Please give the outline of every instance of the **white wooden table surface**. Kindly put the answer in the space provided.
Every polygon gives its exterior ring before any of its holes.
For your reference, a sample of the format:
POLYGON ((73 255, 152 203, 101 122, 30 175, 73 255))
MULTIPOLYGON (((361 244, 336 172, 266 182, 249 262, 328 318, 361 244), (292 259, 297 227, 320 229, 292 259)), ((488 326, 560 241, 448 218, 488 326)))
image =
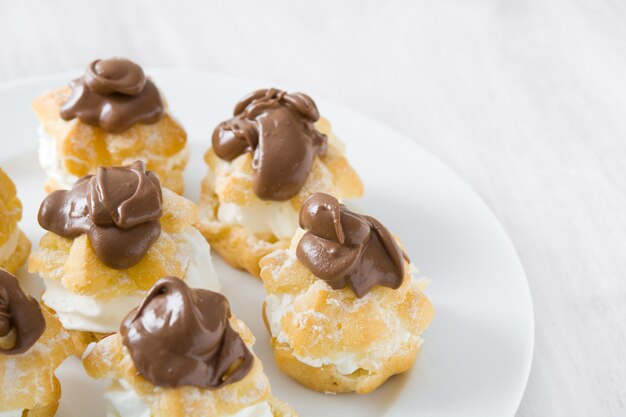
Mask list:
POLYGON ((393 126, 453 167, 487 202, 509 232, 528 274, 536 313, 536 348, 531 377, 517 416, 626 416, 626 2, 615 0, 344 1, 329 0, 309 2, 278 1, 266 6, 257 1, 190 2, 186 1, 30 1, 0 0, 0 82, 78 68, 95 57, 127 56, 147 66, 212 70, 296 86, 312 95, 334 100, 393 126))

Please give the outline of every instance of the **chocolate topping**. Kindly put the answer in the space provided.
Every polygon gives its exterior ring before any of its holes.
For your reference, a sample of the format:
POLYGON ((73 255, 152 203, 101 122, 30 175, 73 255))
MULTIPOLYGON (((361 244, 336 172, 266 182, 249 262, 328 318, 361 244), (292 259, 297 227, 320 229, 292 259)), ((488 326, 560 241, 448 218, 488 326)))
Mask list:
POLYGON ((159 280, 150 291, 140 306, 127 316, 120 328, 123 344, 127 347, 139 373, 156 386, 171 388, 186 386, 214 389, 243 379, 250 371, 253 365, 254 357, 236 331, 230 326, 229 319, 231 315, 228 301, 223 295, 207 290, 189 288, 182 280, 172 277, 167 277, 159 280))
POLYGON ((47 196, 40 207, 38 219, 41 226, 45 229, 66 238, 73 239, 82 234, 87 234, 99 259, 108 266, 115 269, 128 269, 139 262, 159 236, 161 230, 159 219, 162 214, 162 197, 159 179, 153 172, 146 170, 143 162, 137 161, 127 167, 98 168, 96 176, 89 175, 82 177, 76 182, 71 190, 58 190, 47 196))
POLYGON ((253 186, 255 194, 262 200, 286 201, 298 193, 308 178, 315 156, 325 154, 327 147, 327 137, 316 130, 314 123, 320 118, 316 105, 310 97, 301 93, 288 93, 272 88, 255 91, 243 99, 236 105, 233 118, 223 122, 213 131, 212 144, 215 154, 221 159, 229 161, 246 152, 253 152, 254 181, 253 186))
POLYGON ((22 291, 16 278, 5 270, 0 269, 0 337, 7 336, 13 329, 15 332, 15 343, 10 349, 0 349, 0 354, 14 355, 23 353, 27 351, 38 341, 45 329, 46 323, 39 304, 36 300, 26 294, 22 291))
POLYGON ((141 67, 129 60, 121 58, 113 58, 105 60, 97 60, 90 63, 84 76, 71 82, 72 94, 66 103, 62 106, 60 114, 64 120, 70 120, 77 117, 85 123, 97 126, 111 133, 121 133, 137 123, 152 124, 160 120, 164 112, 164 106, 159 92, 154 83, 146 78, 141 67))
POLYGON ((10 319, 11 319, 8 308, 8 301, 9 303, 8 295, 4 289, 0 288, 0 337, 5 337, 10 331, 12 327, 10 319))
POLYGON ((317 192, 305 200, 300 212, 300 226, 307 231, 301 239, 296 250, 297 257, 315 276, 324 280, 334 289, 341 289, 349 286, 360 299, 377 285, 398 289, 403 281, 405 272, 404 263, 406 256, 400 248, 391 234, 381 223, 372 217, 358 214, 351 211, 332 196, 317 192))

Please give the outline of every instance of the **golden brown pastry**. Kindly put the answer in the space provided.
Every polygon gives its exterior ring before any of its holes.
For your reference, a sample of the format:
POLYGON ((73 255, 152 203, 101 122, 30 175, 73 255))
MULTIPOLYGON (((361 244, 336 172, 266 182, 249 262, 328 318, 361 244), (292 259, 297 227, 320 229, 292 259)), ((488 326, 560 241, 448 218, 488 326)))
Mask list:
POLYGON ((359 197, 363 192, 362 183, 344 155, 344 146, 333 134, 328 121, 321 119, 314 102, 306 95, 299 93, 287 93, 274 89, 255 91, 236 105, 234 117, 220 124, 213 133, 212 147, 204 155, 209 171, 202 184, 200 205, 201 211, 198 227, 216 251, 232 265, 259 277, 259 260, 268 253, 286 247, 297 226, 298 212, 303 200, 314 192, 327 192, 343 199, 359 197))
POLYGON ((40 122, 40 162, 48 177, 45 187, 47 192, 59 189, 69 189, 78 178, 90 174, 94 174, 99 166, 114 166, 127 165, 137 160, 145 161, 148 168, 159 176, 164 186, 181 195, 184 187, 183 173, 188 157, 185 131, 168 111, 164 100, 154 84, 137 64, 125 59, 114 58, 90 63, 84 76, 71 82, 68 86, 45 92, 33 101, 33 109, 40 122))
POLYGON ((293 237, 290 248, 277 250, 261 259, 261 275, 267 294, 263 312, 277 363, 282 371, 302 384, 316 391, 339 393, 354 391, 361 394, 371 392, 393 375, 407 371, 413 365, 421 343, 420 335, 432 319, 434 310, 424 292, 427 282, 414 277, 414 268, 396 240, 382 224, 372 217, 356 214, 340 204, 335 198, 325 194, 314 194, 304 202, 300 216, 300 229, 293 237))
POLYGON ((61 393, 61 387, 54 373, 58 366, 69 356, 73 355, 76 351, 74 342, 70 333, 65 330, 54 315, 22 291, 16 278, 4 270, 0 270, 0 417, 51 417, 55 415, 61 393))
MULTIPOLYGON (((197 207, 190 201, 160 186, 159 179, 139 161, 127 167, 99 168, 96 175, 81 178, 71 190, 59 190, 52 193, 42 203, 39 214, 40 225, 48 231, 41 239, 39 248, 32 253, 28 271, 37 273, 43 278, 46 288, 41 300, 56 311, 65 328, 89 333, 104 334, 116 332, 125 314, 136 306, 159 278, 165 275, 178 275, 196 287, 219 290, 220 286, 212 263, 209 245, 193 224, 198 221, 197 207)), ((93 339, 88 333, 83 339, 87 342, 93 339)))
POLYGON ((17 192, 14 184, 5 171, 0 168, 0 267, 14 273, 24 264, 30 252, 31 246, 30 242, 23 232, 19 229, 18 224, 22 217, 22 206, 21 202, 17 196, 17 192))
POLYGON ((107 337, 88 350, 84 358, 84 367, 92 378, 110 378, 114 381, 105 394, 112 416, 123 417, 140 415, 154 417, 265 417, 296 416, 295 411, 271 395, 270 386, 260 361, 252 351, 255 338, 245 324, 231 315, 228 301, 220 294, 205 290, 189 288, 181 279, 168 277, 158 281, 138 308, 129 313, 117 334, 107 337))

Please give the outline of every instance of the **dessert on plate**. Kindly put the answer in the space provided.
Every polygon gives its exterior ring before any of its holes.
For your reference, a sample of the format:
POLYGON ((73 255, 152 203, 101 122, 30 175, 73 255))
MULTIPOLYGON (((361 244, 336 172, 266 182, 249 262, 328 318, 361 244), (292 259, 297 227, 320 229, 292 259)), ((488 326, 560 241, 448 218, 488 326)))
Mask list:
POLYGON ((267 294, 263 311, 276 361, 282 371, 302 384, 314 390, 334 393, 354 391, 361 394, 371 392, 393 375, 407 371, 413 365, 421 343, 420 335, 433 318, 434 310, 424 291, 428 281, 414 277, 415 269, 394 236, 377 219, 353 212, 329 195, 317 193, 304 200, 299 219, 300 228, 295 234, 289 248, 277 250, 261 259, 261 275, 267 294))
POLYGON ((95 174, 98 167, 127 165, 137 160, 143 160, 149 169, 157 173, 166 188, 181 194, 184 186, 183 173, 188 157, 185 131, 169 112, 164 99, 152 80, 146 76, 140 66, 129 60, 120 58, 91 61, 82 77, 74 80, 67 86, 45 92, 33 101, 33 109, 40 123, 39 136, 40 145, 39 152, 40 163, 48 176, 45 188, 47 192, 59 189, 69 189, 82 175, 95 174))
POLYGON ((0 168, 0 267, 14 273, 24 264, 30 252, 31 246, 30 242, 23 232, 19 229, 18 224, 22 217, 22 204, 17 195, 16 187, 5 171, 0 168))
POLYGON ((51 417, 55 415, 61 393, 61 387, 54 373, 58 366, 68 357, 75 353, 75 346, 72 338, 53 314, 35 300, 23 292, 16 278, 5 270, 0 269, 0 417, 51 417))
POLYGON ((255 91, 241 100, 234 109, 234 116, 218 125, 213 132, 212 147, 204 154, 209 171, 202 184, 200 204, 201 218, 198 227, 216 251, 235 267, 246 269, 255 276, 259 275, 258 261, 265 255, 277 249, 286 247, 298 224, 298 213, 303 200, 314 192, 326 192, 343 199, 359 197, 363 191, 362 182, 345 157, 344 146, 333 134, 329 123, 320 117, 317 107, 310 97, 301 93, 288 93, 273 88, 255 91))
POLYGON ((229 303, 223 295, 211 291, 191 288, 178 278, 166 277, 157 282, 137 309, 130 312, 121 325, 119 334, 112 335, 89 347, 83 360, 86 371, 93 378, 109 378, 113 380, 105 395, 111 416, 118 417, 140 416, 145 417, 262 417, 297 416, 288 405, 272 397, 269 382, 263 371, 262 364, 252 351, 255 338, 245 324, 231 315, 229 303))
POLYGON ((43 302, 55 311, 66 328, 87 333, 86 341, 117 331, 124 316, 141 302, 146 293, 161 276, 178 275, 194 287, 216 290, 220 288, 217 276, 214 270, 208 243, 193 225, 198 219, 197 207, 190 201, 161 186, 158 177, 146 168, 143 162, 137 161, 128 167, 100 167, 95 174, 80 178, 70 190, 58 190, 48 195, 41 205, 38 218, 40 225, 48 231, 42 238, 38 249, 31 254, 28 271, 39 273, 46 287, 42 297, 43 302))

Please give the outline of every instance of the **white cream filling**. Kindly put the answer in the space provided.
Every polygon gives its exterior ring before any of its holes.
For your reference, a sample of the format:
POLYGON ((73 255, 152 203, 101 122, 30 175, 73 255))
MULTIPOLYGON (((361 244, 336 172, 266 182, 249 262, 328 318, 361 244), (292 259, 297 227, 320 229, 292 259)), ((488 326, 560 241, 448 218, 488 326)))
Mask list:
POLYGON ((45 290, 42 299, 44 303, 56 311, 64 327, 68 329, 104 333, 116 332, 123 319, 128 312, 141 303, 142 298, 138 296, 116 297, 106 301, 100 301, 92 297, 74 293, 64 288, 59 282, 44 278, 45 290))
POLYGON ((224 417, 273 417, 270 407, 267 401, 264 401, 259 403, 245 408, 236 413, 224 417))
MULTIPOLYGON (((120 387, 111 387, 105 392, 104 397, 107 403, 108 407, 107 417, 150 417, 151 415, 149 407, 146 403, 132 388, 125 380, 118 380, 120 387)), ((269 404, 265 401, 245 408, 236 413, 224 417, 273 417, 269 404)), ((4 417, 1 413, 0 417, 4 417)))
POLYGON ((71 188, 78 178, 78 177, 68 173, 64 168, 61 160, 57 152, 57 146, 55 138, 46 133, 41 125, 38 132, 39 136, 39 161, 41 166, 49 177, 55 180, 60 187, 67 189, 71 188))
POLYGON ((217 292, 221 292, 221 287, 218 276, 212 261, 211 248, 209 244, 199 230, 194 227, 189 226, 179 235, 184 238, 191 249, 190 263, 183 278, 190 288, 202 288, 217 292))
POLYGON ((298 227, 298 213, 293 207, 290 201, 282 202, 271 202, 258 200, 253 202, 250 206, 243 206, 232 203, 221 203, 218 209, 217 217, 219 221, 228 224, 239 224, 249 229, 255 233, 270 233, 279 238, 290 238, 298 227))
MULTIPOLYGON (((220 202, 217 212, 217 218, 221 223, 241 225, 256 234, 271 234, 277 238, 282 239, 290 238, 298 227, 299 221, 299 211, 294 208, 290 201, 266 201, 255 199, 250 205, 241 205, 233 203, 220 202)), ((220 160, 215 171, 209 166, 203 184, 210 191, 215 192, 217 182, 222 174, 237 176, 247 176, 247 174, 231 171, 229 163, 220 160)))
MULTIPOLYGON (((104 333, 116 332, 127 313, 140 304, 143 298, 142 296, 130 296, 116 297, 105 301, 101 301, 89 296, 73 293, 62 286, 59 282, 44 278, 46 289, 42 297, 44 303, 56 311, 64 327, 68 329, 104 333)), ((184 237, 191 250, 191 260, 183 278, 190 287, 206 289, 214 291, 220 291, 221 287, 211 258, 210 247, 199 231, 192 226, 179 235, 184 237)))
POLYGON ((8 411, 0 412, 0 417, 22 417, 23 411, 23 409, 20 409, 16 410, 12 410, 8 411))
MULTIPOLYGON (((16 227, 15 229, 4 244, 0 246, 0 261, 4 261, 8 259, 13 253, 17 247, 19 240, 19 229, 16 227)), ((1 415, 0 413, 0 417, 4 417, 1 415)))
POLYGON ((125 380, 118 380, 120 387, 109 387, 103 396, 107 404, 107 417, 151 417, 150 409, 143 399, 141 399, 125 380))
POLYGON ((351 374, 360 368, 355 355, 351 353, 339 352, 333 357, 322 357, 318 358, 297 356, 298 360, 312 367, 320 368, 326 365, 334 365, 339 373, 345 375, 349 375, 351 374))

